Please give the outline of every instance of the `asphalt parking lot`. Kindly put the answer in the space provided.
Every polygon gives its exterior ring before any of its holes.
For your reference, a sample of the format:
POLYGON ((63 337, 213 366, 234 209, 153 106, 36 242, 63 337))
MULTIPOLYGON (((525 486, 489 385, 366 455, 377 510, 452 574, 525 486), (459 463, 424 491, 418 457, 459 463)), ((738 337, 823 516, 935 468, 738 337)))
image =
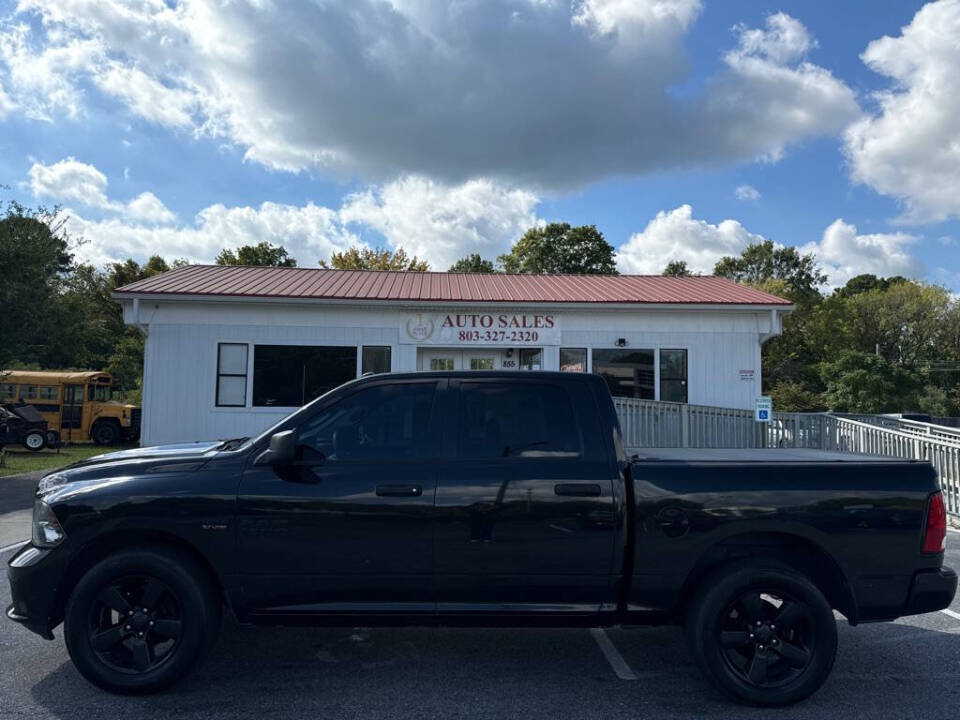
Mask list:
MULTIPOLYGON (((4 619, 0 623, 0 717, 61 718, 272 718, 525 718, 774 718, 955 718, 960 706, 960 602, 955 601, 951 614, 940 612, 885 624, 851 627, 840 623, 840 648, 834 672, 823 689, 803 704, 777 711, 739 707, 720 698, 692 666, 678 628, 610 629, 604 635, 591 630, 391 629, 309 629, 236 627, 226 621, 219 643, 202 668, 174 690, 147 698, 111 697, 87 684, 71 666, 58 628, 51 643, 4 619)), ((948 538, 948 564, 960 568, 960 534, 952 531, 948 538)), ((7 583, 0 583, 0 607, 10 603, 7 583)), ((4 550, 0 557, 5 562, 13 550, 4 550)))

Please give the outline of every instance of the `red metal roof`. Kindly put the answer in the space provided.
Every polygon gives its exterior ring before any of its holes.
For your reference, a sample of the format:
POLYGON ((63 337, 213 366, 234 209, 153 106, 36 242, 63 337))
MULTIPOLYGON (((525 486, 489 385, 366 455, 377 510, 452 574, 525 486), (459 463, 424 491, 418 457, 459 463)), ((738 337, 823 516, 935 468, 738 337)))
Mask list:
POLYGON ((788 300, 715 276, 674 277, 623 275, 528 275, 385 271, 190 265, 138 281, 115 290, 117 295, 221 296, 259 298, 295 298, 341 300, 499 303, 593 303, 790 305, 788 300))

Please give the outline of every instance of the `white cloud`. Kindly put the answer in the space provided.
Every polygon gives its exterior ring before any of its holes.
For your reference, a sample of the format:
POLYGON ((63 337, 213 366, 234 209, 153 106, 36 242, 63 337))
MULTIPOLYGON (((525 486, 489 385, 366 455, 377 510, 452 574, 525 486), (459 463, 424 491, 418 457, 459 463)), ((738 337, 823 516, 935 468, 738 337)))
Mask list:
POLYGON ((660 274, 669 262, 675 260, 685 261, 691 270, 699 273, 710 274, 718 260, 727 255, 738 255, 747 245, 764 241, 765 237, 747 231, 737 220, 727 219, 715 224, 693 218, 691 205, 683 205, 671 211, 662 211, 640 232, 634 234, 617 250, 617 265, 622 272, 640 274, 660 274))
POLYGON ((72 156, 51 165, 44 165, 40 163, 34 163, 28 173, 32 192, 37 196, 53 197, 59 200, 78 202, 91 207, 110 207, 106 193, 108 182, 107 177, 94 166, 78 161, 72 156))
POLYGON ((923 265, 909 253, 909 247, 917 242, 917 237, 904 233, 881 233, 857 235, 857 227, 838 218, 825 229, 820 243, 809 243, 797 249, 803 253, 814 253, 828 278, 828 286, 833 287, 843 286, 850 278, 866 273, 885 277, 898 275, 917 279, 924 275, 923 265))
POLYGON ((423 177, 410 176, 346 198, 339 217, 346 223, 361 223, 382 233, 393 245, 405 248, 409 253, 430 259, 435 269, 444 270, 465 255, 476 252, 491 260, 504 251, 528 228, 538 222, 533 209, 539 201, 537 196, 526 190, 506 188, 488 180, 472 180, 458 186, 448 187, 423 177))
POLYGON ((605 177, 724 162, 779 157, 792 142, 841 129, 859 112, 851 90, 825 69, 802 59, 814 42, 800 22, 782 13, 769 17, 763 29, 737 28, 737 42, 703 92, 680 100, 669 90, 689 77, 683 36, 700 11, 700 0, 514 0, 390 0, 344 0, 316 3, 190 0, 171 6, 161 0, 20 0, 17 13, 0 28, 0 73, 5 65, 11 98, 43 117, 81 112, 85 88, 109 94, 145 120, 236 145, 248 160, 291 172, 306 169, 376 180, 419 174, 453 185, 479 176, 527 186, 573 187, 605 177))
POLYGON ((171 211, 151 192, 147 191, 142 193, 125 205, 124 213, 130 218, 154 224, 170 224, 176 220, 176 215, 171 211))
POLYGON ((846 150, 854 180, 868 185, 881 194, 899 198, 905 207, 900 221, 912 223, 936 221, 960 217, 960 45, 960 0, 942 0, 923 6, 897 38, 886 36, 869 44, 861 58, 873 70, 891 79, 892 89, 876 94, 878 112, 852 124, 846 134, 846 150))
POLYGON ((761 193, 754 187, 748 184, 738 186, 735 190, 735 195, 738 200, 745 201, 758 201, 761 197, 761 193))
POLYGON ((145 192, 126 203, 108 197, 108 178, 95 167, 69 158, 48 166, 36 162, 28 173, 34 193, 95 208, 105 217, 94 220, 75 210, 69 210, 69 232, 86 240, 77 253, 81 260, 100 264, 130 257, 141 261, 158 252, 168 257, 184 257, 196 262, 211 262, 222 248, 265 242, 282 245, 303 264, 309 266, 353 245, 379 244, 380 240, 365 242, 364 231, 380 233, 387 244, 430 261, 434 268, 443 270, 460 258, 475 251, 490 259, 505 251, 524 230, 539 222, 534 211, 540 199, 530 191, 502 186, 490 180, 474 180, 458 185, 445 185, 419 176, 409 176, 347 196, 338 210, 309 203, 301 206, 265 202, 258 207, 213 205, 199 211, 192 223, 178 224, 176 215, 153 193, 145 192))
POLYGON ((5 91, 2 83, 0 83, 0 119, 6 118, 4 117, 14 110, 16 106, 12 99, 9 97, 5 91))

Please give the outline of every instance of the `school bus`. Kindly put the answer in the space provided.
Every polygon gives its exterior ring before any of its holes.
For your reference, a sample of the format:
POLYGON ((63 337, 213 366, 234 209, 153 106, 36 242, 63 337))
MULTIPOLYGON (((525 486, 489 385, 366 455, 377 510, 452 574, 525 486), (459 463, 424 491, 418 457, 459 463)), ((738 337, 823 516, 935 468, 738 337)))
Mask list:
POLYGON ((134 441, 140 438, 141 408, 111 400, 114 383, 110 373, 91 371, 76 372, 50 371, 0 370, 0 403, 33 405, 48 423, 48 430, 60 432, 60 440, 77 442, 90 441, 102 445, 111 445, 121 441, 134 441))

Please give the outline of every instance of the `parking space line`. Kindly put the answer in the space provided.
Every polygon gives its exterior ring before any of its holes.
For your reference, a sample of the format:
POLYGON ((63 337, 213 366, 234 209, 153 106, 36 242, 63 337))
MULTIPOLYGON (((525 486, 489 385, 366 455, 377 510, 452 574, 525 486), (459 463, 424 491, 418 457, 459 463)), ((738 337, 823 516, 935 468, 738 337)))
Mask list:
POLYGON ((0 554, 4 553, 8 551, 20 548, 28 542, 28 540, 22 540, 7 546, 0 548, 0 554))
POLYGON ((960 620, 960 613, 957 612, 950 609, 942 609, 941 612, 955 619, 960 620))
POLYGON ((634 673, 620 653, 602 628, 591 628, 590 632, 606 658, 617 677, 623 680, 637 680, 638 676, 634 673))

